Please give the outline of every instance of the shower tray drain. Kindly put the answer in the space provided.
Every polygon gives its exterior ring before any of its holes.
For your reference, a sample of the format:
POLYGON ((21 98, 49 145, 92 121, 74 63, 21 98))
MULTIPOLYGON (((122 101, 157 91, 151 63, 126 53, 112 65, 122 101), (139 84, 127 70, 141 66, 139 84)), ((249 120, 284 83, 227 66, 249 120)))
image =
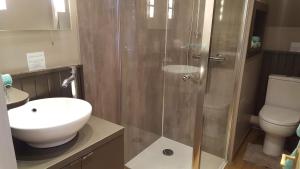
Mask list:
POLYGON ((163 149, 162 153, 166 156, 172 156, 174 153, 175 152, 171 149, 163 149))

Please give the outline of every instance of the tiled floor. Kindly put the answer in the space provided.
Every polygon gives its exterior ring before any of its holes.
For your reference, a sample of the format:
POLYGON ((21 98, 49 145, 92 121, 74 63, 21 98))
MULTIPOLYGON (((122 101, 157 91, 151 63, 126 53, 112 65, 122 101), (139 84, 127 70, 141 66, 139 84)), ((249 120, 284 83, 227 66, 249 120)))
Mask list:
POLYGON ((261 144, 263 143, 264 133, 261 131, 256 129, 252 129, 252 130, 249 134, 241 147, 236 154, 234 159, 231 163, 227 165, 225 169, 266 169, 265 167, 259 166, 256 165, 243 160, 244 154, 246 150, 248 143, 261 144))
MULTIPOLYGON (((172 140, 168 139, 164 137, 163 136, 130 161, 125 166, 131 169, 192 169, 192 147, 190 147, 172 140), (171 156, 166 156, 162 154, 162 150, 167 148, 172 149, 175 153, 171 156)), ((201 168, 208 169, 222 169, 225 164, 224 160, 221 158, 210 154, 203 151, 202 155, 202 159, 201 168)))

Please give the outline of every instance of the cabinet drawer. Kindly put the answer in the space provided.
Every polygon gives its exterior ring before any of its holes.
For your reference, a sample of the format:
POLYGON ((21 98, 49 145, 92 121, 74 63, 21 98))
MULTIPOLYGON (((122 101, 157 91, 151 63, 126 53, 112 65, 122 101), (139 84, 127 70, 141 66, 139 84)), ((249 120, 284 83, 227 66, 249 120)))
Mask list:
POLYGON ((82 158, 82 169, 124 169, 124 143, 123 136, 115 139, 111 141, 96 149, 92 152, 82 158))
POLYGON ((81 158, 73 162, 62 168, 63 169, 82 169, 82 163, 81 158))

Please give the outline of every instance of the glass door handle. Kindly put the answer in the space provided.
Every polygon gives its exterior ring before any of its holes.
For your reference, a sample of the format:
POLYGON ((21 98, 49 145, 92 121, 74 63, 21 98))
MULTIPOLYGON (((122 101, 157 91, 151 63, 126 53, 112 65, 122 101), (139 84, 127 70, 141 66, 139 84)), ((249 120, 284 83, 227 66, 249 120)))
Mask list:
POLYGON ((209 60, 215 62, 223 62, 227 59, 220 54, 215 55, 217 56, 213 56, 209 57, 209 60))
POLYGON ((196 59, 200 59, 201 57, 201 55, 192 55, 192 58, 196 59))
MULTIPOLYGON (((211 56, 209 57, 209 61, 216 62, 223 62, 227 59, 220 54, 215 55, 217 56, 211 56)), ((201 57, 201 55, 193 55, 192 57, 195 59, 200 59, 201 57)))

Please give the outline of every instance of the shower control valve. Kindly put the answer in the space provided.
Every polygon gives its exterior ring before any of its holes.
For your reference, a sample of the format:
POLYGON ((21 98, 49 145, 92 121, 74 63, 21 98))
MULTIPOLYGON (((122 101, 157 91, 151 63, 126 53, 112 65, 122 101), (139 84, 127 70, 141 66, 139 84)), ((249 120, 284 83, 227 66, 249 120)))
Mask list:
POLYGON ((191 75, 187 74, 183 75, 182 79, 185 81, 186 81, 192 78, 191 75))

